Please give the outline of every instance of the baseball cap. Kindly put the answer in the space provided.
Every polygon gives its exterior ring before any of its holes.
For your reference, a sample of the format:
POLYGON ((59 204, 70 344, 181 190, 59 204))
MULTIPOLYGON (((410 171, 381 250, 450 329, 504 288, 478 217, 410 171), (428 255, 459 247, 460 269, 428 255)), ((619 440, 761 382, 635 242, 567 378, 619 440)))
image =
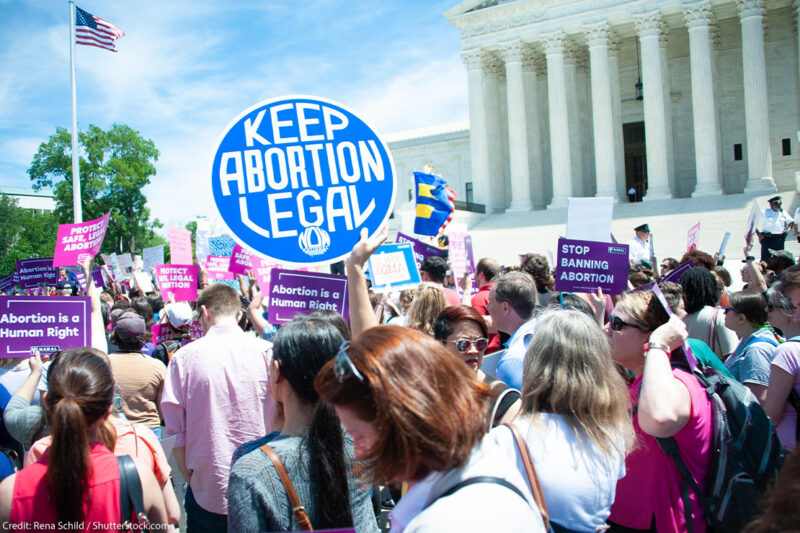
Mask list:
POLYGON ((187 302, 174 302, 165 306, 167 317, 169 322, 172 327, 177 329, 186 326, 190 325, 193 319, 193 312, 190 306, 187 302))
POLYGON ((116 323, 115 332, 118 339, 125 340, 143 337, 145 332, 145 322, 143 318, 135 313, 131 312, 126 312, 120 316, 116 323))

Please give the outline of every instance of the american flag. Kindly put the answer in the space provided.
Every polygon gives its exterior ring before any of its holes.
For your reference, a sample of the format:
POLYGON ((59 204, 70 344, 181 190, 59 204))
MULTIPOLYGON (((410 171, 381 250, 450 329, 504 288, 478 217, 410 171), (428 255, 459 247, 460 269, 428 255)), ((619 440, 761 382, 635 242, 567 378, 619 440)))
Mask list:
POLYGON ((115 40, 125 35, 123 31, 114 25, 107 21, 75 6, 76 12, 76 27, 75 34, 76 44, 94 46, 114 52, 116 53, 115 40))
POLYGON ((444 186, 447 192, 447 196, 450 207, 450 213, 446 219, 443 223, 439 231, 439 235, 444 234, 445 229, 452 220, 453 215, 455 208, 455 198, 457 194, 453 189, 448 186, 444 186))

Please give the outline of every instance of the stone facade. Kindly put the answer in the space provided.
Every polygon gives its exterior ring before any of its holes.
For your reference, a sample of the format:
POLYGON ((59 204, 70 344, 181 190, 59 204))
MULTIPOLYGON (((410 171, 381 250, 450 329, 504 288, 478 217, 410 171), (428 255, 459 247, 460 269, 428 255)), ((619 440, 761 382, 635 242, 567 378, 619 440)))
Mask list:
MULTIPOLYGON (((411 171, 432 163, 464 200, 470 183, 473 201, 487 206, 487 213, 514 212, 564 206, 568 196, 611 196, 627 202, 626 190, 634 183, 644 200, 795 190, 800 169, 800 42, 798 31, 799 0, 465 0, 444 14, 461 30, 464 63, 468 75, 470 126, 403 137, 394 135, 390 143, 404 191, 411 188, 411 171), (635 84, 641 76, 644 99, 637 100, 635 84)), ((402 192, 397 205, 406 203, 402 192)))

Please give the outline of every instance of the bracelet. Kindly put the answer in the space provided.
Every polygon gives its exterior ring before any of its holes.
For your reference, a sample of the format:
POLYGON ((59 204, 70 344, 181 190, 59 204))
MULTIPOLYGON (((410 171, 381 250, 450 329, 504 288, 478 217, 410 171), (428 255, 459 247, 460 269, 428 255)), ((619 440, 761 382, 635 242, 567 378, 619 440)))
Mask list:
POLYGON ((668 356, 672 353, 668 346, 661 343, 653 342, 649 342, 644 344, 644 350, 645 356, 648 351, 653 350, 658 350, 664 352, 668 356))

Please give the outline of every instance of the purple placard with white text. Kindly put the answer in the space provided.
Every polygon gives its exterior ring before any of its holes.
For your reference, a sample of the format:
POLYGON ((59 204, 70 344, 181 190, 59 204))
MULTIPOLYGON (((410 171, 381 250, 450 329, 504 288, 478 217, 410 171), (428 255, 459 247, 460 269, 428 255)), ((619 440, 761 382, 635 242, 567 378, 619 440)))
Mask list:
POLYGON ((174 265, 157 265, 155 269, 156 280, 163 300, 167 303, 173 299, 176 301, 196 301, 197 297, 198 277, 198 265, 174 265))
POLYGON ((96 267, 92 269, 91 275, 97 288, 101 288, 105 287, 105 281, 103 277, 101 267, 96 267))
POLYGON ((252 254, 238 244, 235 244, 230 258, 229 271, 235 274, 246 274, 246 271, 252 269, 252 254))
POLYGON ((348 321, 349 313, 347 291, 347 280, 346 276, 313 272, 273 269, 270 283, 268 311, 268 321, 273 324, 282 324, 290 321, 298 314, 306 315, 318 310, 333 310, 339 313, 348 321))
POLYGON ((6 291, 15 286, 14 285, 13 275, 9 275, 0 279, 0 292, 6 291))
POLYGON ((42 283, 50 285, 55 285, 57 278, 57 269, 52 266, 53 258, 36 258, 36 259, 17 260, 17 271, 19 275, 19 287, 25 289, 35 287, 42 283))
POLYGON ((402 243, 407 242, 412 244, 413 253, 418 267, 426 257, 436 256, 441 257, 444 255, 445 251, 437 247, 414 238, 400 232, 398 232, 395 242, 398 243, 402 243))
POLYGON ((576 240, 561 238, 558 242, 558 259, 556 269, 556 277, 555 290, 561 292, 595 292, 599 286, 605 294, 619 294, 627 289, 629 265, 627 244, 618 244, 576 240))
POLYGON ((37 349, 43 354, 51 354, 64 349, 91 346, 90 316, 91 306, 89 297, 46 297, 24 296, 0 296, 0 351, 7 357, 30 357, 32 349, 37 349))

